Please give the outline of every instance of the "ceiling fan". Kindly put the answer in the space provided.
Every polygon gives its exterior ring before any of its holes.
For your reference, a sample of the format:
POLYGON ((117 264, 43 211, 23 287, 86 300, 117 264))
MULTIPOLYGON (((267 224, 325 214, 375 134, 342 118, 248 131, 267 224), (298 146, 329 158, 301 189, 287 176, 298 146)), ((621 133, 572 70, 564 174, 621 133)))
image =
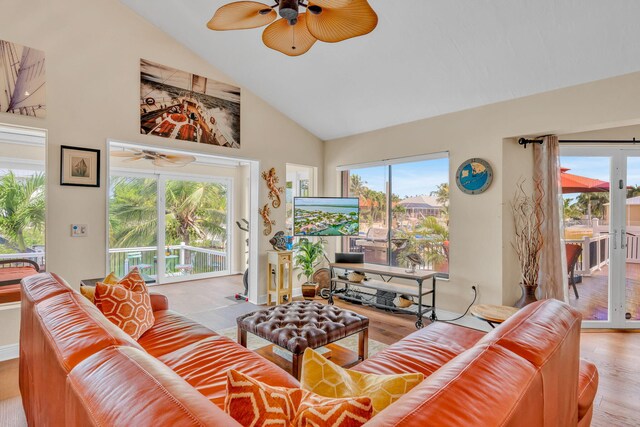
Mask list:
POLYGON ((112 151, 110 154, 115 157, 122 157, 126 158, 125 161, 131 161, 146 160, 151 161, 154 165, 164 167, 162 166, 179 167, 184 166, 193 162, 197 159, 193 156, 180 154, 171 154, 148 150, 127 150, 125 151, 112 151))
POLYGON ((221 31, 256 28, 271 24, 263 31, 262 40, 266 46, 290 56, 298 56, 307 52, 317 40, 333 43, 370 33, 377 26, 378 16, 366 0, 277 0, 272 6, 254 1, 240 1, 227 4, 219 8, 207 25, 209 29, 221 31), (278 14, 281 18, 277 20, 278 14))

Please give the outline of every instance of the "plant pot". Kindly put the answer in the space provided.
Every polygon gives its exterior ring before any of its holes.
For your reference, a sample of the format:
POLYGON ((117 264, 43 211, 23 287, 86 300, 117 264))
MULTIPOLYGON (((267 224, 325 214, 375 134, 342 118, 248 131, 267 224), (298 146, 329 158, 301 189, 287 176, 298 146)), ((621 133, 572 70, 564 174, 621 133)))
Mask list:
POLYGON ((315 298, 318 286, 318 284, 316 283, 312 283, 308 282, 303 284, 301 286, 303 298, 306 299, 310 300, 315 298))
POLYGON ((535 294, 538 286, 525 286, 521 283, 519 284, 522 289, 522 295, 520 299, 514 304, 514 307, 521 308, 527 305, 537 301, 537 298, 535 294))

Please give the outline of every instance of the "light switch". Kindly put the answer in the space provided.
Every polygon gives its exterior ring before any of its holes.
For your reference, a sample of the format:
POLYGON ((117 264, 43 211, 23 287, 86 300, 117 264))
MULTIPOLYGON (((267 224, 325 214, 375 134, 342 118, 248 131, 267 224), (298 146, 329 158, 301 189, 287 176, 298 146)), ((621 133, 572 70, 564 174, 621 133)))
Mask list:
POLYGON ((85 224, 72 224, 71 227, 71 237, 86 237, 88 233, 88 226, 85 224))

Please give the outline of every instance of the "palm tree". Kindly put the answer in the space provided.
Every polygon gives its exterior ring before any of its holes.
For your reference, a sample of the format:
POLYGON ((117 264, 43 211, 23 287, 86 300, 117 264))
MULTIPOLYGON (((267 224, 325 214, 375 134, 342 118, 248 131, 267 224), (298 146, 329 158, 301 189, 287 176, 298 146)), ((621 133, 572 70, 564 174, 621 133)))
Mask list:
POLYGON ((363 181, 361 177, 357 174, 353 174, 349 176, 350 182, 350 186, 349 190, 351 195, 355 197, 359 197, 363 194, 365 189, 367 189, 366 185, 366 181, 363 181))
POLYGON ((449 210, 448 212, 449 204, 449 183, 442 183, 436 186, 436 190, 431 192, 430 195, 436 197, 437 202, 441 204, 442 207, 441 212, 442 217, 448 226, 449 220, 449 210))
POLYGON ((426 258, 435 265, 448 260, 448 251, 446 246, 449 240, 449 230, 446 224, 444 224, 438 220, 438 218, 432 216, 428 216, 421 221, 414 229, 414 233, 426 236, 427 240, 426 248, 427 250, 426 258))
POLYGON ((587 213, 589 221, 593 217, 602 219, 604 214, 605 208, 604 209, 605 204, 609 203, 609 192, 597 192, 595 193, 581 193, 577 198, 576 204, 582 211, 587 213))
POLYGON ((436 189, 430 193, 431 196, 435 196, 438 203, 440 203, 444 208, 448 207, 449 203, 449 183, 442 183, 437 185, 436 189))
POLYGON ((584 213, 581 209, 578 203, 570 203, 574 200, 571 198, 567 198, 569 199, 564 199, 564 203, 563 210, 565 219, 579 219, 583 217, 584 213))
POLYGON ((12 171, 0 178, 0 232, 9 246, 20 252, 25 252, 29 246, 44 243, 45 205, 45 176, 41 173, 37 173, 30 177, 23 179, 17 178, 12 171))
MULTIPOLYGON (((226 240, 226 188, 220 184, 175 180, 169 180, 166 185, 166 204, 165 208, 166 238, 166 245, 177 244, 183 242, 210 246, 214 239, 226 240)), ((157 210, 156 203, 157 185, 155 180, 124 177, 117 177, 112 180, 112 193, 110 207, 110 243, 112 247, 152 246, 157 244, 157 210)))

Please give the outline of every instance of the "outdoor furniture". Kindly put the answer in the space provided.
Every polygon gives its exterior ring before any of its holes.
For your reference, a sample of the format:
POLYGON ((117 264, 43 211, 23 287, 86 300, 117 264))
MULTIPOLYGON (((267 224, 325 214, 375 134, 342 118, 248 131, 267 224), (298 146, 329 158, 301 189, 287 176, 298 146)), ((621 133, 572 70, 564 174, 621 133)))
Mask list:
POLYGON ((368 333, 369 319, 357 313, 337 307, 310 301, 298 301, 261 310, 241 316, 237 318, 238 334, 238 341, 242 346, 247 347, 247 331, 292 353, 292 375, 299 380, 302 357, 306 348, 316 349, 355 334, 359 333, 358 362, 366 359, 368 355, 368 333))
POLYGON ((567 264, 569 279, 569 286, 572 286, 575 294, 575 298, 579 298, 579 296, 576 285, 575 280, 575 270, 577 262, 579 258, 582 253, 582 246, 574 244, 565 244, 567 264))
POLYGON ((28 259, 11 259, 7 260, 0 260, 0 304, 2 303, 15 302, 20 301, 20 281, 25 277, 38 273, 40 268, 36 262, 28 259))

